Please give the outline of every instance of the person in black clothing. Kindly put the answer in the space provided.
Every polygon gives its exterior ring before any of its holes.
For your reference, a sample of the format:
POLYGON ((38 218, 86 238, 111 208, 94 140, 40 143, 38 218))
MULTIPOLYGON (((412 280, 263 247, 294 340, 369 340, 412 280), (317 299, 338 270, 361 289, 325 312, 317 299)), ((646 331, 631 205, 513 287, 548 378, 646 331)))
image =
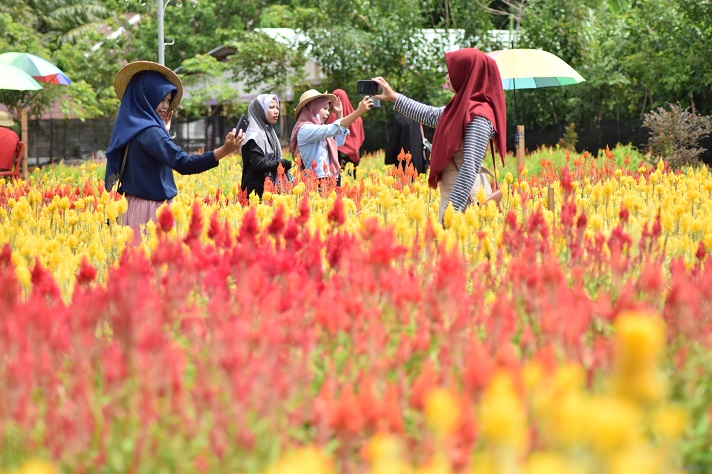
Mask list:
POLYGON ((247 191, 248 196, 254 191, 261 198, 263 194, 265 178, 268 177, 274 181, 277 176, 278 167, 281 163, 286 172, 292 168, 292 162, 282 157, 281 145, 273 126, 277 123, 279 116, 279 100, 276 94, 261 94, 251 101, 248 107, 249 125, 246 132, 244 143, 242 147, 243 165, 241 188, 247 191))
MULTIPOLYGON (((399 165, 398 156, 402 150, 406 153, 411 153, 411 162, 419 174, 425 173, 428 168, 428 157, 424 155, 424 138, 421 124, 414 120, 396 111, 392 131, 386 148, 385 159, 385 164, 399 165)), ((404 161, 401 166, 405 165, 404 161)))

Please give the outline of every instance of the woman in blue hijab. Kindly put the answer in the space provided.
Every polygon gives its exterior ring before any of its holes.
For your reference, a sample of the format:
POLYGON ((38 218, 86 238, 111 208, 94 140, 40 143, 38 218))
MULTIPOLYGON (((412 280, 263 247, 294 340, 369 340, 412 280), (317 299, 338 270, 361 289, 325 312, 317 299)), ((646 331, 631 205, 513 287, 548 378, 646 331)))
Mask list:
POLYGON ((157 63, 145 61, 139 61, 128 64, 115 76, 114 89, 121 103, 107 152, 107 165, 105 179, 106 188, 110 191, 116 181, 120 182, 118 192, 126 195, 128 206, 123 223, 134 229, 134 244, 141 241, 141 227, 156 217, 156 209, 165 202, 170 202, 178 194, 172 170, 184 175, 200 173, 218 166, 219 160, 240 149, 244 138, 242 132, 237 136, 234 129, 227 135, 223 146, 203 154, 191 156, 174 143, 168 131, 173 111, 178 105, 182 96, 182 83, 175 73, 168 68, 157 63))

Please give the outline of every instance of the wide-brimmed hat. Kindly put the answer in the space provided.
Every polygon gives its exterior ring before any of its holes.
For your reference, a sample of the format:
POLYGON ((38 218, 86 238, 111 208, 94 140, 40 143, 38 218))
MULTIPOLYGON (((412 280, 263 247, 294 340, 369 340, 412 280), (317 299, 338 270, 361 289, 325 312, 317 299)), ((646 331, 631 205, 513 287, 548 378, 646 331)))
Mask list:
POLYGON ((183 86, 179 77, 169 68, 158 63, 147 61, 136 61, 126 65, 116 74, 114 82, 114 89, 117 97, 121 100, 132 77, 139 72, 148 71, 154 71, 160 73, 177 88, 177 92, 172 99, 169 106, 169 110, 174 110, 179 104, 182 98, 183 90, 183 86))
POLYGON ((328 98, 330 102, 334 102, 336 100, 336 96, 333 94, 325 93, 321 93, 314 89, 310 89, 303 93, 300 97, 299 103, 295 109, 294 116, 296 120, 298 116, 303 107, 307 105, 310 102, 318 98, 323 97, 328 98))
POLYGON ((12 118, 9 113, 4 111, 0 111, 0 126, 6 127, 10 127, 14 125, 14 122, 12 118))

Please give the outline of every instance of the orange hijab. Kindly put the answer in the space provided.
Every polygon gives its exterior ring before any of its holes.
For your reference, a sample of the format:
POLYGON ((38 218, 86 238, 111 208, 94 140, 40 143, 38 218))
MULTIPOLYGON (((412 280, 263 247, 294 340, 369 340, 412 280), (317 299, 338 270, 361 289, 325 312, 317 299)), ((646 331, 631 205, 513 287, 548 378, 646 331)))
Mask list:
MULTIPOLYGON (((345 143, 337 149, 348 156, 354 163, 358 163, 360 159, 359 151, 364 141, 365 137, 362 118, 358 117, 348 128, 350 133, 346 138, 345 143)), ((332 93, 338 97, 342 104, 344 117, 354 112, 354 110, 348 96, 344 90, 340 89, 336 89, 332 93)), ((329 124, 336 121, 336 115, 333 110, 326 123, 329 124)))
POLYGON ((433 140, 429 184, 433 188, 437 187, 441 174, 449 163, 455 151, 461 147, 465 129, 476 115, 489 119, 495 131, 495 142, 503 164, 506 151, 506 107, 502 83, 498 67, 495 60, 475 48, 465 48, 445 54, 450 81, 456 93, 447 105, 437 125, 433 140))

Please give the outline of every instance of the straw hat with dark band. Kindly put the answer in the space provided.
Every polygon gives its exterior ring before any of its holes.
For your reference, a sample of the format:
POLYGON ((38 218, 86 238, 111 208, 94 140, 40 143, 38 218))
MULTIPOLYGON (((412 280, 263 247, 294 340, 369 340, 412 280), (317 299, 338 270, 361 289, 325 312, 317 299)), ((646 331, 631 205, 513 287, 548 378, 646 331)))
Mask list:
POLYGON ((114 87, 117 97, 121 100, 132 77, 139 72, 148 71, 154 71, 160 73, 174 85, 177 89, 175 96, 173 97, 169 106, 169 110, 174 110, 179 104, 182 98, 183 88, 181 80, 172 70, 167 67, 157 63, 149 61, 136 61, 126 65, 116 74, 114 82, 114 87))
POLYGON ((307 105, 310 102, 318 98, 323 97, 328 98, 330 102, 334 102, 336 100, 336 96, 333 94, 325 93, 321 93, 314 89, 310 89, 303 93, 300 97, 299 102, 295 110, 294 115, 296 120, 298 116, 303 107, 307 105))

